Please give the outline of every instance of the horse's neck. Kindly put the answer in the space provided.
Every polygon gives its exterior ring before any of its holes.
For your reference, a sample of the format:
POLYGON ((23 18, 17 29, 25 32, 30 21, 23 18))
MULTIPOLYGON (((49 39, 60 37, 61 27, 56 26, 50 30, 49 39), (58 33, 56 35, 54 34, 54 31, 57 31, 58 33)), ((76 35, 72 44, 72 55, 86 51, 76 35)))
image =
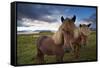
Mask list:
POLYGON ((59 45, 62 44, 63 44, 63 38, 62 34, 60 30, 58 30, 52 37, 53 41, 54 39, 55 44, 59 45))
POLYGON ((77 27, 74 31, 74 39, 78 38, 80 34, 80 29, 78 28, 77 27))

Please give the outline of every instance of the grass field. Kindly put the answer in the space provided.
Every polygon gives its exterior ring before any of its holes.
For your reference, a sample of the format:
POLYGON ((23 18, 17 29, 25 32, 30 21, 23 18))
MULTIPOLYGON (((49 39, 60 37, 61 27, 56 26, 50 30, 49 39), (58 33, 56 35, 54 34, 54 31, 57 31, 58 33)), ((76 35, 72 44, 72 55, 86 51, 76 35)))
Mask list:
MULTIPOLYGON (((41 35, 51 35, 54 33, 39 33, 41 34, 36 34, 22 35, 17 35, 17 45, 18 43, 17 48, 17 62, 19 65, 22 64, 36 64, 36 58, 35 60, 37 52, 36 47, 36 42, 37 38, 41 35)), ((96 60, 96 32, 92 32, 90 36, 89 37, 89 41, 88 46, 81 48, 80 54, 80 58, 76 60, 77 59, 73 59, 72 53, 65 53, 64 60, 64 62, 75 61, 86 61, 84 60, 90 61, 88 60, 92 61, 90 60, 96 60)), ((55 63, 56 61, 54 56, 45 56, 45 59, 46 63, 55 63)))

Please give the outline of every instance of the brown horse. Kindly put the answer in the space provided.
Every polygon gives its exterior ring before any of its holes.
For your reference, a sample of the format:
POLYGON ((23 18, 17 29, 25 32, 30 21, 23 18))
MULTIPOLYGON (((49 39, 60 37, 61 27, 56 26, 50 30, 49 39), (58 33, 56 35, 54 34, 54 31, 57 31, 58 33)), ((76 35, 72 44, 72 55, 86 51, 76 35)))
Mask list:
MULTIPOLYGON (((80 24, 80 27, 75 29, 74 32, 74 38, 71 43, 72 49, 74 52, 74 54, 75 58, 79 58, 80 52, 80 47, 84 45, 87 45, 88 35, 89 37, 90 31, 89 26, 92 24, 85 25, 87 24, 80 24)), ((65 35, 65 37, 66 37, 66 36, 65 35)))
POLYGON ((88 41, 88 36, 89 36, 91 32, 89 27, 90 27, 91 24, 80 24, 80 29, 79 27, 80 31, 82 40, 81 41, 82 46, 83 45, 87 45, 88 41))
MULTIPOLYGON (((71 17, 73 18, 68 18, 64 19, 62 16, 61 19, 62 23, 58 30, 52 37, 46 36, 42 36, 38 38, 37 43, 37 59, 39 63, 43 63, 44 61, 44 55, 55 55, 56 57, 56 61, 58 62, 62 62, 63 61, 64 51, 63 46, 64 48, 64 40, 68 40, 68 39, 63 37, 66 35, 71 35, 70 38, 73 37, 74 31, 74 30, 76 27, 74 23, 76 19, 76 16, 71 17)), ((71 41, 69 41, 65 44, 69 45, 70 43, 69 42, 71 41)))

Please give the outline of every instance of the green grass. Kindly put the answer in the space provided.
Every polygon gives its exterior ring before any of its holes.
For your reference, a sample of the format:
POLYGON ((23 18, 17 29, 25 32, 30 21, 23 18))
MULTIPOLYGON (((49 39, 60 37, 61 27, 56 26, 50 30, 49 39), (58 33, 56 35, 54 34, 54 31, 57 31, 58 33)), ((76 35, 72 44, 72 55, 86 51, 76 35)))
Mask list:
MULTIPOLYGON (((20 64, 36 64, 36 58, 35 60, 37 52, 36 47, 36 42, 37 38, 41 35, 51 35, 54 33, 41 33, 39 34, 35 34, 31 35, 33 34, 27 35, 18 35, 17 38, 18 38, 17 43, 18 44, 17 47, 17 63, 20 64)), ((82 47, 80 53, 80 58, 76 60, 77 59, 73 59, 73 57, 72 53, 65 53, 64 60, 65 62, 72 61, 77 61, 92 60, 96 60, 96 32, 92 32, 90 36, 89 37, 89 41, 87 46, 86 47, 82 47)), ((55 57, 56 56, 47 56, 46 54, 45 59, 46 63, 52 63, 56 62, 55 57)))

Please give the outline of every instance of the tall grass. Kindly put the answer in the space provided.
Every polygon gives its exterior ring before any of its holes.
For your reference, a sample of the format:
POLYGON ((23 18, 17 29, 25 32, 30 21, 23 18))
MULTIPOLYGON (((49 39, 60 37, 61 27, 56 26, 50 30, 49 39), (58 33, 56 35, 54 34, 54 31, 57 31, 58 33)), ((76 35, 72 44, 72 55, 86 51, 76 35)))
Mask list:
MULTIPOLYGON (((41 35, 51 35, 54 33, 39 33, 41 34, 36 34, 22 35, 17 35, 17 39, 18 37, 17 42, 17 63, 20 64, 36 64, 36 58, 35 60, 37 52, 36 48, 36 44, 37 38, 41 35)), ((72 61, 77 61, 92 60, 96 60, 96 32, 92 32, 90 36, 89 37, 89 41, 87 46, 86 47, 82 47, 80 53, 80 58, 76 60, 77 59, 73 59, 73 57, 72 53, 65 53, 64 60, 65 62, 72 61)), ((56 62, 55 56, 47 56, 46 54, 45 59, 46 63, 52 63, 56 62)))

